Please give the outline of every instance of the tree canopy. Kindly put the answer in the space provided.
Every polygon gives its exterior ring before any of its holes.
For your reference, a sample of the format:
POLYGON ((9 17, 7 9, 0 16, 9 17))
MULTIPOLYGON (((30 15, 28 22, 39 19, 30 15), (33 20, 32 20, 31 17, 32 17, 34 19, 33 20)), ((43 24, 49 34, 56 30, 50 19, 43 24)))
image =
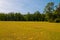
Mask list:
POLYGON ((17 12, 17 13, 11 12, 6 14, 5 13, 0 13, 0 21, 48 21, 48 22, 60 22, 60 3, 57 6, 56 5, 54 6, 54 3, 53 2, 50 2, 46 5, 43 13, 40 13, 39 11, 36 11, 37 12, 31 13, 29 12, 27 14, 22 14, 17 12), (56 7, 56 8, 55 8, 56 7))

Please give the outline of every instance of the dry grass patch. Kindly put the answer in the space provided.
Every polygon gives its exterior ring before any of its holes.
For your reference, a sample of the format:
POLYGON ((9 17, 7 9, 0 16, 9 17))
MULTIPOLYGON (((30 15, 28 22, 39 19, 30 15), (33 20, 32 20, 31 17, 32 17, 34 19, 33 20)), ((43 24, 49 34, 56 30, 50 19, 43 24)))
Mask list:
POLYGON ((15 22, 13 21, 14 22, 9 21, 11 22, 6 21, 8 22, 2 21, 0 21, 0 40, 60 40, 60 23, 55 23, 41 22, 15 22))

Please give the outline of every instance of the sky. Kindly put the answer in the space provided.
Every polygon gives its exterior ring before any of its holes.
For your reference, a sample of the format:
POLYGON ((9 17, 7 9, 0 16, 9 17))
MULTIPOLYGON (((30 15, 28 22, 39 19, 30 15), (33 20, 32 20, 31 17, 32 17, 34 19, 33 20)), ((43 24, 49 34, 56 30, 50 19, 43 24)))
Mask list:
POLYGON ((48 2, 54 2, 56 6, 60 1, 60 0, 0 0, 0 12, 6 12, 4 13, 11 12, 19 12, 23 14, 28 13, 26 12, 34 13, 36 11, 40 11, 42 13, 44 9, 44 8, 48 2))

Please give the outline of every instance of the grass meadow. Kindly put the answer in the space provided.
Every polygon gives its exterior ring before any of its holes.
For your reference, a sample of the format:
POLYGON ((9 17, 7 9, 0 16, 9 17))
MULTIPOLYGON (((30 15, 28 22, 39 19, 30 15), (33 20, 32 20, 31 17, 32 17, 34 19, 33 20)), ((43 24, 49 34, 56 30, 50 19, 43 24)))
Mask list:
POLYGON ((0 40, 60 40, 60 23, 56 23, 42 22, 20 22, 16 21, 18 22, 10 21, 0 21, 0 40))

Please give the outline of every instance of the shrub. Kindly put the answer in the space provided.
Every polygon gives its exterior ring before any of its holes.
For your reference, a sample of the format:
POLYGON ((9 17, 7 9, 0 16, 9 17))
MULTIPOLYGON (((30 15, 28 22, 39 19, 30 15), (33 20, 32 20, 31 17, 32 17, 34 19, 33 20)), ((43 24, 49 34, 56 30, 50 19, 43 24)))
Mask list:
POLYGON ((54 21, 54 22, 59 23, 60 23, 60 19, 58 18, 57 17, 54 21))

